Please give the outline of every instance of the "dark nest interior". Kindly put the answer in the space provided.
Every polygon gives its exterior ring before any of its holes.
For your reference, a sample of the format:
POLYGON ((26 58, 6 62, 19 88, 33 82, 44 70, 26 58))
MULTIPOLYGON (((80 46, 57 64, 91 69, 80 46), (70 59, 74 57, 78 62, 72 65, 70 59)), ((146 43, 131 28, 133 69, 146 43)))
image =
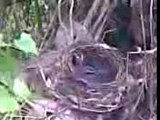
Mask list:
POLYGON ((57 0, 57 5, 54 14, 48 23, 48 25, 42 42, 39 43, 42 53, 37 57, 27 62, 22 72, 22 77, 29 86, 31 90, 35 93, 35 99, 26 104, 22 109, 22 113, 17 113, 25 116, 23 120, 156 120, 157 112, 157 59, 157 49, 156 18, 156 0, 75 0, 57 0))

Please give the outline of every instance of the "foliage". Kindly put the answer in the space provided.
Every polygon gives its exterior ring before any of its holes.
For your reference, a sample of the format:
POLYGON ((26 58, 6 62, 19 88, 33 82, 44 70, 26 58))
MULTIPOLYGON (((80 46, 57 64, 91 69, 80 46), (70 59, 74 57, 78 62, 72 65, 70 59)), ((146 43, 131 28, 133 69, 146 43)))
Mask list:
POLYGON ((38 50, 37 52, 36 44, 31 37, 31 35, 25 33, 21 33, 21 35, 19 39, 15 39, 14 42, 15 46, 20 50, 24 51, 26 54, 31 53, 38 55, 38 50))
POLYGON ((0 113, 13 112, 14 112, 14 111, 19 109, 19 105, 16 99, 12 96, 10 96, 12 95, 8 93, 8 92, 4 87, 0 86, 0 92, 1 90, 0 95, 0 113))
POLYGON ((42 0, 23 0, 25 1, 19 0, 15 1, 15 2, 11 0, 9 1, 1 0, 0 3, 1 3, 0 8, 0 92, 0 113, 4 113, 13 112, 16 110, 20 109, 20 104, 18 103, 28 99, 31 95, 31 94, 28 88, 24 82, 18 76, 20 67, 19 64, 20 64, 25 60, 30 58, 30 54, 37 55, 38 55, 38 52, 35 41, 33 39, 36 37, 32 34, 31 36, 31 31, 36 31, 38 32, 41 28, 42 27, 41 16, 42 9, 44 4, 42 0), (23 32, 26 31, 28 32, 23 32))

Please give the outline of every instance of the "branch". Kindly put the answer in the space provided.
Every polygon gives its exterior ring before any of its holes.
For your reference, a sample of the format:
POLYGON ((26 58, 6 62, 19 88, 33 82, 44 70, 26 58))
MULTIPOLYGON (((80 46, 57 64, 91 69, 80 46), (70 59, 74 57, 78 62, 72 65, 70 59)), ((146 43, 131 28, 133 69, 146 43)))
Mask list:
POLYGON ((84 27, 85 25, 87 29, 91 23, 91 21, 95 13, 95 10, 96 12, 98 8, 100 3, 102 0, 95 0, 93 4, 92 5, 92 6, 89 11, 87 16, 84 21, 84 27))
POLYGON ((143 7, 143 0, 140 0, 140 16, 141 22, 142 32, 142 36, 144 47, 144 53, 145 51, 144 58, 144 73, 145 77, 144 75, 145 79, 144 77, 145 81, 145 86, 147 90, 147 67, 146 69, 147 63, 145 62, 147 57, 146 54, 146 35, 144 21, 143 7))
POLYGON ((66 34, 65 38, 66 36, 65 44, 68 46, 67 31, 68 31, 66 26, 64 24, 62 20, 61 13, 61 8, 62 0, 58 0, 58 14, 59 22, 61 26, 64 31, 64 34, 66 34))
POLYGON ((71 5, 69 13, 70 25, 70 33, 72 39, 73 37, 73 12, 74 4, 74 0, 71 0, 71 5))
POLYGON ((153 46, 154 40, 153 27, 153 5, 154 1, 152 0, 150 2, 150 28, 151 42, 151 49, 153 46))

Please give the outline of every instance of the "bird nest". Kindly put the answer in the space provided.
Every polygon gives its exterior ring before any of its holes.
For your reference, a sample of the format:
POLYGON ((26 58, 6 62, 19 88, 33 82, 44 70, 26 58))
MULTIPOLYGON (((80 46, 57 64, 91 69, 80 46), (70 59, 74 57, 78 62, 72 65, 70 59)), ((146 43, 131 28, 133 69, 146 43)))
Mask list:
POLYGON ((70 104, 72 108, 75 108, 80 110, 100 113, 109 112, 122 107, 124 103, 126 97, 124 93, 125 91, 125 85, 127 85, 127 82, 125 76, 125 68, 124 61, 122 57, 118 51, 109 49, 97 44, 93 44, 95 45, 84 45, 82 46, 80 45, 77 47, 70 48, 66 51, 65 49, 65 54, 63 53, 60 58, 61 59, 60 66, 61 72, 56 76, 57 81, 54 86, 55 86, 55 90, 58 95, 62 100, 68 104, 70 104))
MULTIPOLYGON (((156 57, 149 53, 151 52, 146 52, 146 58, 144 61, 144 56, 143 52, 136 54, 130 54, 130 57, 124 57, 124 55, 117 50, 110 48, 103 44, 84 44, 76 43, 58 52, 51 52, 44 54, 32 62, 25 68, 24 73, 28 76, 26 79, 27 83, 33 88, 37 89, 37 91, 44 95, 44 91, 48 94, 49 92, 49 98, 52 98, 50 106, 46 104, 45 108, 51 109, 53 115, 63 116, 65 120, 76 119, 80 116, 86 117, 86 120, 93 120, 94 116, 101 115, 103 116, 103 119, 110 119, 119 120, 117 115, 122 115, 121 117, 134 119, 138 120, 140 116, 146 116, 147 112, 151 110, 155 111, 155 109, 149 108, 149 104, 155 106, 157 101, 154 99, 156 95, 156 78, 154 77, 156 73, 156 57), (145 79, 144 68, 148 74, 145 79), (59 108, 65 111, 62 112, 57 112, 59 108), (65 112, 67 112, 67 116, 72 116, 70 117, 64 117, 65 112), (57 108, 53 108, 53 103, 56 104, 57 108), (145 97, 151 97, 147 102, 145 97), (146 62, 146 67, 144 66, 144 62, 146 62), (145 106, 146 108, 144 112, 145 106)), ((39 103, 34 103, 33 108, 38 104, 42 104, 38 102, 39 103)), ((39 110, 35 109, 36 113, 39 113, 39 110)), ((151 116, 147 116, 148 119, 151 116)), ((48 110, 44 110, 45 112, 48 110)))

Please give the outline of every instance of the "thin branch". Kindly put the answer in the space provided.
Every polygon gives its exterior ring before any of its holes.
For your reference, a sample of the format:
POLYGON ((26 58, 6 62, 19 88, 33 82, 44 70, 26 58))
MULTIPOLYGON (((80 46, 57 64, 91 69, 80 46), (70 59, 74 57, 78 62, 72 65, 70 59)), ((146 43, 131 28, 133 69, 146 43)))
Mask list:
POLYGON ((39 64, 39 71, 43 81, 45 84, 45 86, 49 88, 51 85, 51 80, 50 79, 46 79, 46 77, 43 69, 39 64))
MULTIPOLYGON (((104 26, 108 17, 107 15, 106 15, 98 28, 98 30, 94 29, 96 30, 93 29, 94 32, 91 32, 95 34, 94 37, 94 39, 97 43, 98 41, 99 40, 104 29, 104 26)), ((106 14, 107 14, 107 13, 106 12, 106 14)))
POLYGON ((140 16, 141 22, 142 32, 142 36, 144 47, 144 51, 146 51, 146 36, 145 27, 144 20, 143 7, 143 0, 140 0, 140 16))
POLYGON ((46 41, 48 36, 49 36, 50 32, 51 30, 52 32, 54 22, 57 14, 55 11, 54 15, 53 15, 51 20, 47 28, 48 28, 43 38, 39 48, 39 51, 41 51, 44 46, 45 42, 46 41))
POLYGON ((144 47, 144 53, 145 51, 144 58, 144 73, 145 77, 144 75, 145 82, 145 86, 147 90, 147 70, 146 65, 147 67, 146 58, 147 60, 146 51, 146 36, 145 27, 144 20, 143 7, 143 0, 140 0, 140 16, 141 22, 142 32, 142 36, 144 47))
POLYGON ((96 42, 100 39, 100 37, 104 38, 105 33, 106 34, 105 32, 102 36, 102 32, 104 31, 104 27, 110 13, 111 13, 112 9, 111 10, 112 6, 108 3, 110 2, 107 0, 106 0, 104 4, 104 7, 102 7, 101 12, 101 14, 98 18, 95 24, 94 24, 92 33, 96 34, 95 35, 94 38, 96 42))
POLYGON ((154 1, 152 0, 150 2, 150 28, 151 42, 151 48, 153 48, 154 39, 153 26, 153 7, 154 1))
POLYGON ((141 88, 140 91, 140 92, 135 104, 131 110, 131 119, 129 120, 133 120, 133 115, 134 115, 136 110, 139 105, 139 104, 144 92, 143 89, 143 88, 145 85, 145 83, 144 83, 141 88))
POLYGON ((141 49, 137 51, 133 52, 127 52, 130 54, 155 54, 153 53, 157 52, 157 47, 154 48, 154 49, 143 51, 141 49))
POLYGON ((106 3, 106 0, 105 0, 102 5, 104 6, 101 7, 100 14, 94 24, 92 30, 93 28, 93 33, 96 33, 97 26, 98 26, 104 17, 106 12, 107 12, 108 8, 109 8, 109 4, 108 0, 107 1, 106 3))
POLYGON ((68 46, 67 31, 67 27, 64 25, 61 14, 61 10, 62 0, 58 0, 58 14, 59 22, 64 31, 64 34, 66 34, 65 37, 66 37, 65 44, 68 46))
POLYGON ((91 21, 94 15, 98 8, 101 1, 102 0, 95 0, 93 4, 92 5, 92 6, 89 11, 87 16, 84 21, 84 27, 85 25, 87 29, 90 25, 91 23, 91 21))
MULTIPOLYGON (((154 1, 152 0, 150 2, 150 28, 151 42, 151 48, 153 48, 154 44, 154 39, 153 26, 153 7, 154 1)), ((151 114, 151 115, 154 114, 154 109, 153 105, 154 107, 153 102, 153 82, 154 81, 150 80, 150 84, 149 97, 150 101, 149 106, 151 114)))
POLYGON ((129 81, 129 53, 127 51, 126 64, 126 80, 129 81))
POLYGON ((60 24, 65 31, 67 29, 63 22, 61 14, 61 10, 62 0, 58 0, 58 16, 60 24))
POLYGON ((72 39, 73 37, 73 12, 74 4, 74 0, 71 0, 71 5, 69 13, 70 25, 70 33, 72 39))

